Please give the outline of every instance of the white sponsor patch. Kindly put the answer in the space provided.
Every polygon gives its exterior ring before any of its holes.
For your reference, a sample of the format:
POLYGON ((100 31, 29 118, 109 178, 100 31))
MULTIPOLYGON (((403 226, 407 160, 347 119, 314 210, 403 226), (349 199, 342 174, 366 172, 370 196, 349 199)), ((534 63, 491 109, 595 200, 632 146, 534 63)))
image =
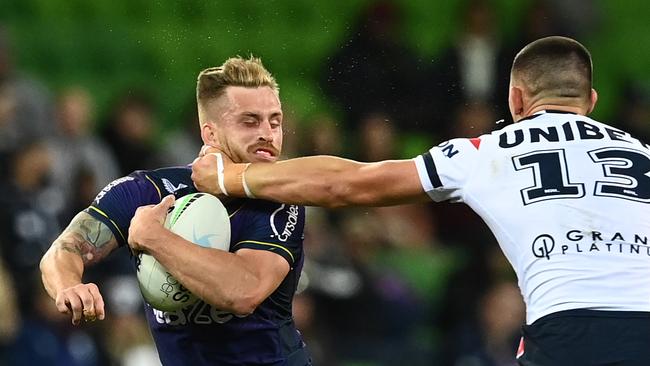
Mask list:
POLYGON ((100 192, 96 197, 94 203, 98 204, 108 191, 109 191, 114 187, 124 182, 134 180, 135 178, 128 176, 120 178, 119 178, 113 181, 103 188, 100 192))
POLYGON ((158 324, 165 324, 173 326, 182 326, 190 324, 204 325, 215 324, 223 324, 229 321, 235 317, 240 318, 246 317, 248 315, 236 315, 226 311, 219 310, 202 301, 199 301, 194 304, 184 308, 173 311, 163 311, 150 307, 158 324))
POLYGON ((285 227, 280 231, 276 228, 275 221, 276 214, 285 209, 286 205, 282 204, 270 217, 270 224, 273 231, 276 237, 282 242, 286 242, 295 230, 298 220, 299 211, 298 206, 294 205, 289 205, 287 209, 282 213, 287 215, 285 227))
POLYGON ((168 192, 173 194, 177 191, 188 187, 186 184, 180 183, 176 186, 170 181, 166 178, 162 178, 162 182, 165 188, 168 192))

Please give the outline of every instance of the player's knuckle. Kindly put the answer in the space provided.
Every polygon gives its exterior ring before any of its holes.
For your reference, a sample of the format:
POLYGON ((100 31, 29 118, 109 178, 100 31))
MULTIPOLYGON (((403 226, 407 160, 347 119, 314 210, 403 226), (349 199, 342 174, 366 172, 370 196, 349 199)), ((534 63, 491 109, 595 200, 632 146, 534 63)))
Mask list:
POLYGON ((77 312, 81 311, 82 307, 82 306, 81 302, 75 302, 71 301, 70 304, 70 308, 74 311, 72 312, 77 312))
POLYGON ((81 296, 81 301, 82 307, 86 308, 87 307, 92 305, 93 301, 93 297, 88 293, 81 296))
POLYGON ((81 302, 86 303, 90 301, 92 301, 92 296, 90 292, 86 287, 83 291, 81 291, 77 294, 81 302))
MULTIPOLYGON (((210 163, 210 159, 206 159, 205 157, 199 160, 197 168, 199 174, 202 170, 200 169, 205 169, 209 167, 210 163)), ((216 157, 215 159, 212 159, 212 160, 216 161, 216 157)), ((210 156, 209 154, 208 156, 210 156)))

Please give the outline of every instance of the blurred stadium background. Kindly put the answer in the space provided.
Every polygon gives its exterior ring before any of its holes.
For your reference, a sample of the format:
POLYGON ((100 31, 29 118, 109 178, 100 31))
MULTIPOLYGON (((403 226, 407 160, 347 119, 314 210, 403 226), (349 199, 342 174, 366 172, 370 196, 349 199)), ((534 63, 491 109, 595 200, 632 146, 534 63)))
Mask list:
MULTIPOLYGON (((534 38, 556 34, 573 36, 590 48, 594 59, 595 86, 601 95, 594 116, 648 140, 650 129, 650 3, 643 0, 604 1, 574 0, 367 1, 244 1, 0 0, 0 323, 0 365, 156 365, 157 359, 142 313, 139 295, 125 250, 118 251, 110 260, 88 271, 88 280, 98 281, 107 301, 107 320, 73 328, 43 293, 37 268, 37 261, 63 227, 108 181, 134 170, 190 162, 198 150, 194 94, 196 74, 234 55, 258 55, 279 81, 286 118, 285 156, 336 154, 368 161, 398 157, 412 157, 448 137, 478 135, 495 128, 494 120, 508 119, 506 95, 508 66, 517 50, 534 38)), ((513 365, 519 327, 524 319, 523 306, 512 272, 482 222, 464 206, 443 204, 329 211, 310 207, 305 245, 308 261, 293 312, 318 365, 336 366, 433 365, 513 365)))

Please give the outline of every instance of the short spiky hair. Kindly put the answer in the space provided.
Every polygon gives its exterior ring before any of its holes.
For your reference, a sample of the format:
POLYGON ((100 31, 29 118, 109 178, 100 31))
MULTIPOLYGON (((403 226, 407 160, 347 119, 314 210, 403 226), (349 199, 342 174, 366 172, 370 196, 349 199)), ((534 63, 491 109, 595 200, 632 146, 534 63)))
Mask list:
POLYGON ((253 88, 267 86, 277 92, 280 90, 275 79, 272 75, 262 64, 261 59, 252 56, 247 59, 240 57, 232 57, 225 61, 221 66, 208 68, 200 72, 197 79, 196 96, 200 114, 202 108, 206 107, 206 103, 219 97, 225 92, 226 87, 231 86, 237 86, 253 88))
POLYGON ((552 36, 539 39, 529 44, 520 51, 515 58, 512 66, 511 77, 521 82, 532 95, 536 96, 558 98, 584 98, 589 101, 592 85, 592 62, 590 53, 582 44, 570 38, 558 36, 552 36))

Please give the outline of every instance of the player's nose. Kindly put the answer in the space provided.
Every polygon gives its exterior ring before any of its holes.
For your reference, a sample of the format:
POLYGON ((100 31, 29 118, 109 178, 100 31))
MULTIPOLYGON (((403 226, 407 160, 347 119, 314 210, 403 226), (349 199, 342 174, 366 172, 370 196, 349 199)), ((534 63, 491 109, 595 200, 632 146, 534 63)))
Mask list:
POLYGON ((261 141, 273 142, 274 138, 273 131, 273 127, 272 127, 270 122, 269 121, 265 121, 258 126, 260 126, 258 131, 259 135, 258 139, 261 141))

